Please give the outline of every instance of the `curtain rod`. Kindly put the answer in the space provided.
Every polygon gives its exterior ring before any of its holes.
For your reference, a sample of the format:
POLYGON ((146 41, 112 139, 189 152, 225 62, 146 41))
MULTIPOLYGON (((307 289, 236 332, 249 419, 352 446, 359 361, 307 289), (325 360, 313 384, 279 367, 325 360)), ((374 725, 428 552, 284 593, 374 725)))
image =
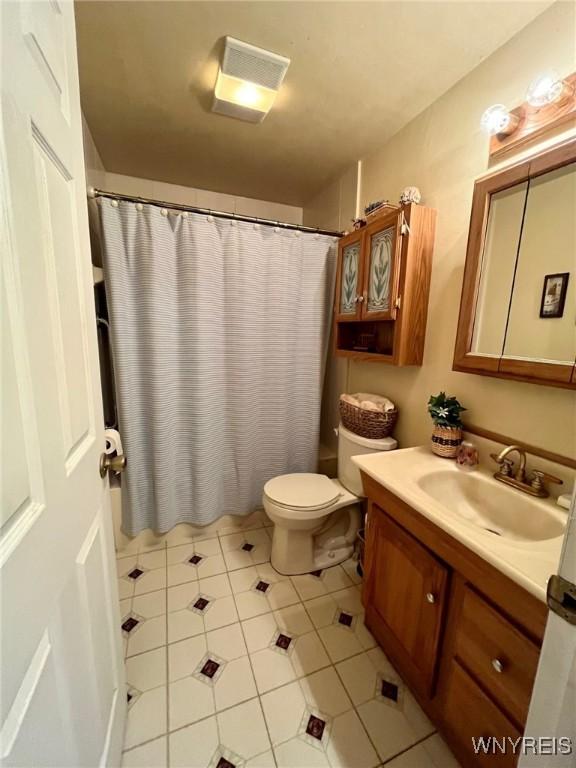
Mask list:
POLYGON ((288 230, 293 230, 341 238, 344 233, 300 225, 293 224, 257 217, 253 217, 194 206, 189 206, 140 197, 120 194, 106 191, 95 188, 90 188, 87 195, 91 198, 100 197, 104 198, 151 205, 158 207, 167 208, 201 214, 205 214, 224 219, 232 219, 249 223, 256 223, 268 226, 278 227, 288 230))

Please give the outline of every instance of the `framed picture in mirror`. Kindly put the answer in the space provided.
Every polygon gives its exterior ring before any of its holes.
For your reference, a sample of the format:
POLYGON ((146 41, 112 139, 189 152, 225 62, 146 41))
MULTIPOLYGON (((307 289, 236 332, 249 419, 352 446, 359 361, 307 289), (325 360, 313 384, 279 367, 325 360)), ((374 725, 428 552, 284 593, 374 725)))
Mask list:
POLYGON ((569 277, 569 272, 563 273, 545 275, 540 310, 540 318, 563 318, 569 277))

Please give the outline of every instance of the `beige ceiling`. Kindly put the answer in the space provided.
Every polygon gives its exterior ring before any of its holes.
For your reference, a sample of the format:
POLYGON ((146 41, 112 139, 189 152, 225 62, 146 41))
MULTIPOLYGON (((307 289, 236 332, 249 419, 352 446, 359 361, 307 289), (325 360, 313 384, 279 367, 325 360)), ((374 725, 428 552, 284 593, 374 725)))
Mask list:
POLYGON ((482 2, 157 2, 79 1, 76 8, 82 105, 96 144, 108 171, 252 197, 301 205, 347 165, 377 147, 547 7, 550 1, 482 2), (211 94, 224 35, 229 35, 291 58, 291 64, 274 109, 261 124, 250 124, 210 112, 211 94))

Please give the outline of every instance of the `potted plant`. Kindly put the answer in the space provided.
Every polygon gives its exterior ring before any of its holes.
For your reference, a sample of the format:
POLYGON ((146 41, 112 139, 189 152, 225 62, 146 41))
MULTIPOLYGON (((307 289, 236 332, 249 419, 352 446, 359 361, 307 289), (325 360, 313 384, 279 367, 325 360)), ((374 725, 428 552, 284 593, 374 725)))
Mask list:
POLYGON ((435 396, 431 396, 428 402, 428 411, 434 422, 434 427, 431 446, 434 453, 442 457, 455 458, 462 440, 462 422, 460 418, 461 412, 466 410, 454 396, 448 397, 444 391, 435 396))

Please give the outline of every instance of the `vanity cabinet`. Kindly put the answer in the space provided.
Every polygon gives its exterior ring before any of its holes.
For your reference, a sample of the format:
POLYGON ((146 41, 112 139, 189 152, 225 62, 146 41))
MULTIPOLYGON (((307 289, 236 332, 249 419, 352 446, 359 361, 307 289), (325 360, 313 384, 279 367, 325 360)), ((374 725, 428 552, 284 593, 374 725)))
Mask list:
POLYGON ((365 494, 368 498, 368 514, 363 592, 366 624, 419 702, 451 747, 463 767, 499 766, 512 768, 518 761, 509 748, 505 754, 474 754, 471 737, 517 738, 523 734, 547 616, 546 605, 368 476, 362 473, 365 494))
POLYGON ((387 210, 365 227, 340 238, 339 247, 334 314, 335 353, 340 356, 385 362, 395 365, 420 365, 422 361, 425 335, 436 212, 425 206, 410 204, 394 210, 387 210))

